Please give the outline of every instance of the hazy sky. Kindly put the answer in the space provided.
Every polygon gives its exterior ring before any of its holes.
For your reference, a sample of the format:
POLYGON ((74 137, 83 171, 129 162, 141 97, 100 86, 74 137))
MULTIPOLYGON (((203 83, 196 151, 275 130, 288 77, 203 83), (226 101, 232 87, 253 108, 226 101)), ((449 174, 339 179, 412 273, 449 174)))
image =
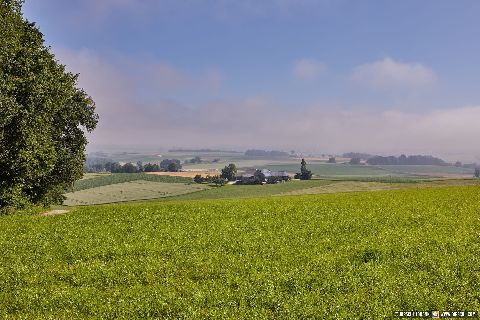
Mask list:
POLYGON ((186 147, 265 148, 324 153, 359 151, 383 154, 416 153, 437 155, 452 159, 480 161, 480 40, 480 0, 404 0, 350 1, 340 0, 27 0, 24 9, 26 18, 37 23, 56 56, 71 72, 80 73, 80 85, 95 99, 100 117, 99 126, 91 137, 90 149, 100 149, 106 146, 153 148, 186 147))

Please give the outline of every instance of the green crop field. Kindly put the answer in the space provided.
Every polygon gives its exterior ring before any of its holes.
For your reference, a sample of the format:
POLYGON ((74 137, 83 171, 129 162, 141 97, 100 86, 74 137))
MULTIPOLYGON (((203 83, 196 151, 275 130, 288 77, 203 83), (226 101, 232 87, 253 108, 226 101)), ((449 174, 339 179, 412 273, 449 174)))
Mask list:
POLYGON ((439 175, 445 174, 449 174, 464 175, 473 176, 473 169, 451 166, 445 166, 423 165, 391 165, 389 166, 377 166, 377 167, 393 172, 398 172, 406 174, 439 175))
MULTIPOLYGON (((380 166, 360 165, 338 164, 330 164, 316 161, 308 162, 307 167, 311 170, 313 174, 324 177, 330 177, 334 178, 339 177, 353 178, 358 177, 390 177, 394 178, 399 177, 409 177, 422 175, 427 176, 448 176, 452 175, 465 176, 473 176, 473 169, 450 166, 411 165, 398 165, 380 166)), ((297 172, 299 169, 299 165, 295 163, 270 163, 265 165, 265 167, 272 170, 285 170, 291 172, 297 172)))
POLYGON ((480 310, 480 187, 476 186, 450 187, 249 199, 158 202, 79 207, 64 215, 52 216, 13 215, 0 217, 0 244, 2 251, 0 258, 0 317, 10 319, 119 319, 147 318, 168 319, 373 319, 392 318, 394 310, 480 310))

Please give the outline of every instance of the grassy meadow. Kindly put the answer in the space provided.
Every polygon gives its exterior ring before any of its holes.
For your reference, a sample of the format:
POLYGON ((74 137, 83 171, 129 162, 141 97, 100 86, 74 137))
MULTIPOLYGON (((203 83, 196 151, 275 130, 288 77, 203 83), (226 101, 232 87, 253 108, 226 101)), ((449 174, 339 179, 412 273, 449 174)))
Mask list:
POLYGON ((3 253, 0 258, 0 317, 9 319, 119 319, 145 318, 172 319, 328 319, 392 318, 394 310, 480 310, 480 186, 456 186, 452 187, 242 199, 155 202, 77 207, 67 214, 47 217, 27 215, 5 216, 0 218, 0 243, 3 253))

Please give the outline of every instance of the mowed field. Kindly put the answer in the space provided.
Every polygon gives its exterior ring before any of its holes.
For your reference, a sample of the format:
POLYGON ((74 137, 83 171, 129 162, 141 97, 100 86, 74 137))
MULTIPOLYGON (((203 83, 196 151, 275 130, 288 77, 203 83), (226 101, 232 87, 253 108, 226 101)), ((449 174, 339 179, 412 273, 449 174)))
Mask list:
POLYGON ((153 199, 176 196, 209 189, 211 186, 198 184, 194 183, 191 178, 180 176, 158 175, 152 175, 140 173, 124 173, 120 174, 86 174, 83 179, 76 182, 73 191, 65 194, 66 200, 63 205, 69 206, 101 204, 130 201, 153 199))
POLYGON ((109 203, 152 199, 176 196, 203 190, 211 188, 207 185, 195 184, 154 182, 152 181, 137 180, 123 183, 118 183, 74 192, 66 194, 67 200, 63 203, 68 206, 109 203))
POLYGON ((80 207, 73 209, 67 214, 47 217, 26 215, 0 217, 0 244, 2 251, 0 258, 0 317, 15 319, 155 318, 162 319, 327 319, 393 318, 394 310, 480 310, 480 186, 461 186, 387 191, 240 199, 157 202, 80 207))

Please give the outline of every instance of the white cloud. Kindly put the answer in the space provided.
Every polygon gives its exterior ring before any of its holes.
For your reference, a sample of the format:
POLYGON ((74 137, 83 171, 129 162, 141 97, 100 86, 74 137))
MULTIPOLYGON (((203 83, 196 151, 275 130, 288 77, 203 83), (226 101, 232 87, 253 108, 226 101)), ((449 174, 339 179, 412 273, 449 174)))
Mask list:
POLYGON ((326 67, 320 62, 314 59, 302 59, 295 62, 293 68, 293 74, 297 77, 306 80, 312 80, 316 79, 319 75, 326 67))
MULTIPOLYGON (((123 60, 100 55, 88 50, 77 52, 57 50, 59 59, 68 65, 70 70, 80 73, 80 84, 95 99, 100 117, 99 125, 90 138, 94 145, 116 145, 144 147, 223 147, 244 149, 256 147, 269 149, 300 150, 315 152, 328 152, 361 151, 385 154, 429 154, 443 156, 453 160, 469 160, 480 156, 480 151, 475 146, 480 135, 480 127, 477 123, 480 116, 480 106, 444 109, 423 113, 410 113, 397 111, 377 112, 365 109, 320 104, 309 106, 286 105, 272 98, 258 96, 220 101, 213 99, 189 109, 182 102, 182 93, 175 99, 169 99, 164 94, 161 83, 167 87, 167 91, 184 89, 185 96, 199 82, 212 82, 214 87, 220 76, 209 72, 196 75, 193 79, 171 65, 167 68, 149 68, 149 64, 134 59, 127 63, 123 60), (159 82, 150 80, 158 73, 177 75, 179 80, 173 84, 164 82, 168 77, 159 82), (132 76, 130 71, 137 68, 141 70, 153 70, 150 74, 145 71, 145 80, 139 82, 144 91, 138 91, 138 75, 132 76), (145 99, 144 92, 154 95, 152 99, 145 99), (128 68, 121 66, 131 64, 128 68)), ((205 91, 205 87, 198 89, 205 91)))
POLYGON ((376 89, 413 89, 424 88, 432 85, 436 80, 436 75, 431 69, 419 63, 406 63, 398 62, 388 57, 383 60, 358 66, 354 69, 350 79, 362 85, 366 85, 376 89))

